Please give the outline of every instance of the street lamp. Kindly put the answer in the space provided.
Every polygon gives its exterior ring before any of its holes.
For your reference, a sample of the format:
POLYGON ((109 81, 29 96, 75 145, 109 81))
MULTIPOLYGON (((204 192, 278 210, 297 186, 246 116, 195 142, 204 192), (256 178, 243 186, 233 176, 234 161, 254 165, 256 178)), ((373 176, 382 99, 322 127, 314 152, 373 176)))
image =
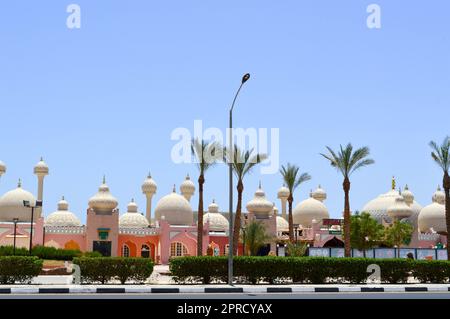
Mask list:
POLYGON ((243 237, 243 255, 246 256, 246 228, 244 224, 241 228, 242 229, 243 237))
POLYGON ((18 218, 14 218, 13 220, 14 226, 14 233, 13 237, 14 235, 13 244, 13 254, 15 257, 16 253, 16 240, 17 228, 17 224, 19 220, 18 218))
POLYGON ((298 232, 299 224, 294 224, 293 227, 294 225, 295 240, 296 244, 298 240, 298 232))
POLYGON ((229 237, 228 272, 228 284, 231 285, 233 284, 233 229, 233 179, 232 174, 233 166, 232 168, 234 157, 233 158, 232 123, 232 114, 235 103, 241 89, 244 83, 250 78, 250 74, 246 73, 242 78, 241 83, 236 93, 231 106, 229 113, 229 151, 228 149, 229 157, 229 219, 229 237))
POLYGON ((31 208, 31 213, 30 232, 29 253, 30 257, 32 253, 32 243, 33 231, 34 213, 35 208, 40 207, 42 207, 42 201, 40 200, 36 200, 35 202, 35 206, 31 205, 30 201, 24 200, 23 203, 24 207, 31 208))

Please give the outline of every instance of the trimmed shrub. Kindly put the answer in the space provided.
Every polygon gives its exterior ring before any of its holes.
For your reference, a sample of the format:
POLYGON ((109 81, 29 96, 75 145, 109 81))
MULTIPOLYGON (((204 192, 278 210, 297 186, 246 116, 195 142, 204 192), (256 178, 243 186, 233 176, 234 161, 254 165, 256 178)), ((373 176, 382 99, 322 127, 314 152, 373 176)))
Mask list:
POLYGON ((414 266, 411 274, 421 282, 426 283, 439 283, 448 282, 450 275, 450 271, 449 262, 445 261, 434 261, 422 260, 413 261, 414 266))
MULTIPOLYGON (((78 257, 82 255, 81 251, 77 250, 57 249, 59 248, 40 246, 34 246, 32 249, 32 256, 36 256, 42 259, 53 260, 71 260, 75 257, 78 257)), ((13 246, 0 246, 0 256, 14 256, 14 250, 13 246)), ((22 248, 16 248, 15 256, 29 256, 29 252, 27 248, 20 247, 22 248)))
POLYGON ((105 284, 112 280, 119 280, 123 285, 128 281, 139 283, 144 283, 147 278, 153 273, 153 263, 150 259, 144 258, 109 257, 76 257, 72 262, 80 267, 81 277, 81 281, 84 283, 98 283, 105 284))
POLYGON ((2 256, 0 259, 0 283, 3 284, 26 283, 30 283, 32 278, 38 276, 42 268, 43 261, 36 257, 14 256, 2 256))

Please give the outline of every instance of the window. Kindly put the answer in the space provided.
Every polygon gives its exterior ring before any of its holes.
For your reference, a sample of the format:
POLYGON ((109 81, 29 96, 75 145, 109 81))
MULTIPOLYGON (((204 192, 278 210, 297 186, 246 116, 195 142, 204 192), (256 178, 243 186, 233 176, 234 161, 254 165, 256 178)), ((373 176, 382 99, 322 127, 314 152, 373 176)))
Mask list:
POLYGON ((224 255, 228 255, 229 253, 229 245, 227 245, 229 244, 225 245, 224 250, 224 255))
POLYGON ((178 242, 173 242, 172 244, 171 242, 170 255, 172 257, 177 257, 187 255, 188 253, 186 248, 182 243, 178 242))
POLYGON ((129 257, 130 255, 130 250, 128 246, 127 245, 123 245, 122 252, 122 256, 125 257, 129 257))

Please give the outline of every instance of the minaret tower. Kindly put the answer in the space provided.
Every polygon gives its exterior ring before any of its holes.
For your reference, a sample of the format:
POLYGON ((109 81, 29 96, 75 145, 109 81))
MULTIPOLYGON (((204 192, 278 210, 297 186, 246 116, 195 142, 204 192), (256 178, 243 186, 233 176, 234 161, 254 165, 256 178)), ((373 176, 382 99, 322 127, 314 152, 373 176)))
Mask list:
POLYGON ((46 163, 44 162, 42 156, 40 160, 35 166, 34 169, 34 174, 37 176, 38 180, 38 191, 37 200, 42 201, 43 199, 43 193, 44 177, 48 175, 49 173, 49 169, 46 163))
POLYGON ((280 198, 281 204, 282 216, 286 221, 287 219, 286 208, 287 200, 289 196, 290 192, 288 188, 287 188, 284 183, 283 185, 278 191, 277 196, 279 200, 280 198))
POLYGON ((190 200, 195 191, 195 187, 194 183, 190 180, 190 177, 188 173, 184 181, 183 181, 180 186, 180 191, 187 201, 191 201, 190 200))
POLYGON ((153 195, 155 194, 157 189, 157 185, 155 181, 152 178, 150 172, 147 177, 144 181, 141 188, 143 193, 146 197, 146 217, 149 223, 151 223, 151 204, 153 195))

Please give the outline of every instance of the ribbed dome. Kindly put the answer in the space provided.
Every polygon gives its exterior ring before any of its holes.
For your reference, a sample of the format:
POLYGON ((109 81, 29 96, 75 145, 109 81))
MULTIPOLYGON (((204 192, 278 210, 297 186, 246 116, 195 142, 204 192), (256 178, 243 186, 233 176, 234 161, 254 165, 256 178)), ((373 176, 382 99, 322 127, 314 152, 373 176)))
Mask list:
POLYGON ((144 181, 141 187, 143 193, 146 194, 155 194, 157 189, 157 185, 155 181, 152 178, 150 173, 144 181))
POLYGON ((432 204, 425 207, 420 211, 418 218, 418 227, 419 231, 423 233, 427 233, 431 232, 431 229, 438 233, 445 234, 447 230, 446 228, 445 209, 445 194, 443 194, 444 199, 442 196, 440 186, 438 186, 438 190, 434 194, 432 198, 432 204))
POLYGON ((138 207, 136 203, 135 203, 133 198, 129 204, 128 204, 127 208, 127 212, 120 217, 119 220, 119 226, 125 228, 145 228, 149 226, 149 222, 147 220, 145 216, 140 213, 138 213, 138 207))
POLYGON ((98 192, 94 196, 90 198, 89 203, 89 207, 95 210, 102 211, 108 211, 108 212, 113 210, 117 207, 118 203, 117 199, 111 194, 108 186, 106 182, 104 177, 103 182, 103 183, 99 188, 98 192))
POLYGON ((406 204, 408 205, 412 205, 414 202, 414 195, 409 189, 408 185, 406 185, 404 190, 401 195, 402 195, 404 199, 406 204))
POLYGON ((212 231, 224 232, 228 230, 229 228, 229 223, 227 219, 221 214, 219 212, 219 206, 215 203, 214 199, 213 202, 209 205, 208 212, 209 213, 204 214, 203 219, 203 223, 204 225, 209 222, 209 229, 212 231))
POLYGON ((410 217, 413 213, 413 211, 411 207, 407 205, 403 196, 399 196, 397 197, 396 197, 394 205, 390 206, 387 210, 387 212, 388 216, 392 218, 392 219, 401 220, 401 219, 410 217))
POLYGON ((0 176, 6 172, 6 164, 5 166, 4 162, 0 161, 0 176))
POLYGON ((289 196, 290 192, 288 188, 284 185, 278 190, 278 191, 277 195, 278 199, 284 199, 282 198, 287 199, 289 196))
POLYGON ((311 227, 313 220, 320 221, 323 219, 329 218, 329 213, 327 207, 320 201, 311 197, 301 202, 294 208, 293 213, 293 220, 295 224, 299 224, 305 227, 311 227))
POLYGON ((438 186, 437 191, 434 193, 432 198, 433 202, 436 202, 442 205, 446 204, 445 203, 445 193, 442 191, 440 186, 438 186))
POLYGON ((47 165, 43 160, 42 156, 40 160, 35 166, 34 169, 34 174, 39 175, 48 175, 49 171, 49 169, 47 165))
POLYGON ((69 206, 67 201, 62 196, 62 200, 58 202, 58 209, 54 212, 49 215, 45 220, 45 226, 81 226, 80 220, 76 217, 74 213, 67 210, 69 206))
POLYGON ((276 228, 277 232, 280 232, 285 231, 285 232, 289 230, 289 224, 284 218, 280 216, 276 216, 276 228))
POLYGON ((255 193, 255 195, 253 199, 248 202, 246 206, 248 211, 254 214, 259 217, 268 217, 270 214, 273 208, 273 203, 266 199, 265 193, 262 189, 260 184, 258 189, 255 193))
POLYGON ((190 178, 190 177, 188 174, 185 179, 181 184, 180 187, 180 191, 183 196, 186 196, 190 198, 194 193, 195 191, 195 185, 190 178))
POLYGON ((312 196, 313 198, 322 202, 324 202, 326 200, 327 196, 326 192, 321 187, 321 185, 320 184, 316 190, 312 192, 312 196))
MULTIPOLYGON (((12 222, 14 218, 18 218, 20 222, 31 221, 31 209, 24 206, 24 201, 28 201, 31 205, 35 205, 36 200, 33 194, 28 191, 24 190, 21 186, 20 180, 17 188, 6 193, 0 198, 0 221, 12 222)), ((35 210, 34 220, 40 217, 40 210, 35 210)))
POLYGON ((193 225, 193 212, 191 207, 188 201, 182 196, 176 193, 174 188, 172 193, 161 198, 158 202, 155 209, 155 217, 157 220, 161 220, 163 216, 165 221, 172 225, 193 225))

